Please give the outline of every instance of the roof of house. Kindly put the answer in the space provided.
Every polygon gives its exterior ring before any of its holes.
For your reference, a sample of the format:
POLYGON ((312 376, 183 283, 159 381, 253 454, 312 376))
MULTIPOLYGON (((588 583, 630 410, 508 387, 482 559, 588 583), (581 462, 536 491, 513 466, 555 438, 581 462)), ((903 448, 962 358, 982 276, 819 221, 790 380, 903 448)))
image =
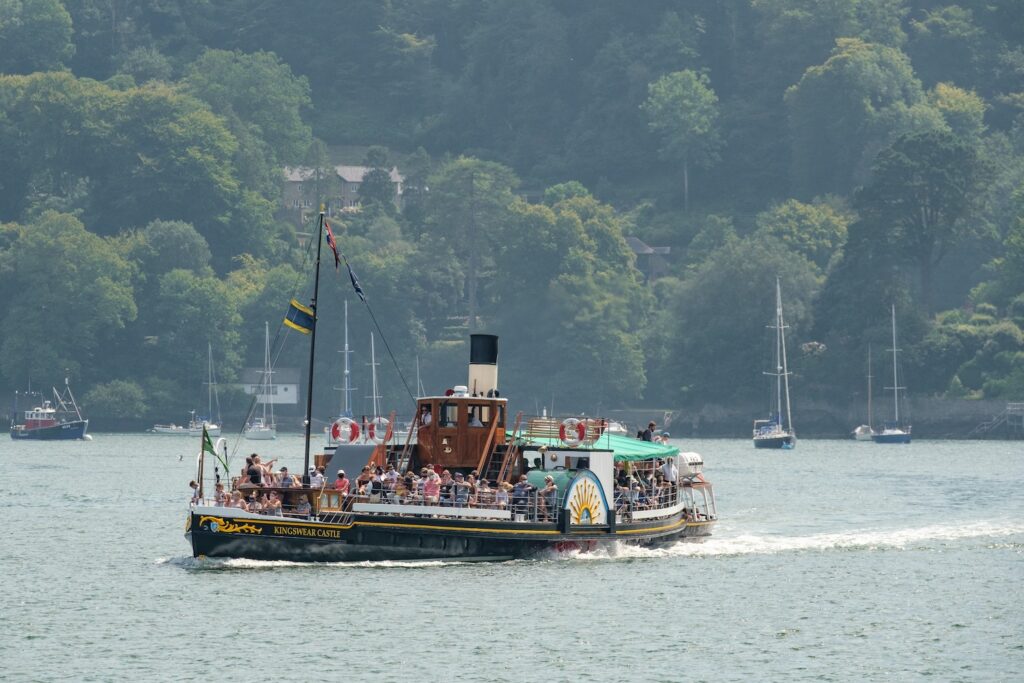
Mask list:
POLYGON ((669 254, 671 251, 671 247, 652 247, 648 245, 635 236, 626 236, 625 240, 630 248, 634 253, 640 255, 663 254, 669 254))
MULTIPOLYGON (((299 384, 300 372, 299 368, 290 367, 274 368, 271 381, 275 384, 299 384)), ((263 367, 248 367, 241 370, 239 374, 239 384, 258 384, 262 382, 263 367)))
MULTIPOLYGON (((371 167, 351 165, 335 165, 334 169, 338 177, 349 183, 361 183, 366 173, 370 171, 371 167)), ((304 182, 313 178, 315 169, 307 167, 286 167, 282 169, 287 182, 304 182)), ((405 180, 396 167, 391 167, 389 174, 392 183, 401 183, 405 180)))

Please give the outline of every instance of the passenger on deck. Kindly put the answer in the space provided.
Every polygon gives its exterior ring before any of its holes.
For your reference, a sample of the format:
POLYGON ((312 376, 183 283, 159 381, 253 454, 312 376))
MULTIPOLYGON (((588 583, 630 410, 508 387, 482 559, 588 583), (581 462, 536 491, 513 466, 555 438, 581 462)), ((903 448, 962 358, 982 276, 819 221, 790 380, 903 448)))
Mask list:
POLYGON ((454 507, 463 508, 469 505, 470 498, 472 491, 472 487, 469 482, 465 481, 464 476, 461 472, 456 472, 451 490, 452 499, 454 507))
POLYGON ((279 494, 275 491, 271 491, 269 497, 269 501, 267 505, 265 505, 264 510, 265 514, 280 516, 282 515, 282 503, 279 494))
POLYGON ((519 480, 512 489, 512 502, 514 514, 526 514, 527 510, 529 497, 532 492, 536 490, 528 481, 526 475, 520 475, 519 480))
POLYGON ((436 472, 431 472, 423 478, 423 496, 425 504, 430 505, 437 505, 439 502, 441 479, 436 472))
POLYGON ((452 503, 452 488, 454 484, 454 481, 449 470, 445 469, 442 473, 439 486, 440 488, 440 504, 443 506, 450 506, 452 503))
POLYGON ((502 510, 507 509, 509 502, 509 492, 513 487, 507 482, 501 482, 500 486, 495 489, 494 498, 495 507, 502 510))
POLYGON ((219 506, 225 506, 230 499, 229 495, 225 491, 223 483, 218 482, 215 486, 215 503, 219 506))
POLYGON ((365 493, 368 484, 372 478, 372 474, 369 466, 363 466, 361 471, 356 481, 357 491, 361 494, 365 493))
POLYGON ((260 504, 255 492, 250 494, 246 501, 246 509, 250 512, 260 513, 261 508, 260 504))
POLYGON ((257 487, 262 484, 263 474, 263 470, 256 461, 252 455, 246 459, 247 466, 246 471, 246 479, 242 485, 248 485, 248 487, 257 487))
POLYGON ((308 498, 304 495, 299 498, 299 500, 295 507, 295 513, 299 516, 308 518, 311 512, 311 507, 308 498))
POLYGON ((277 486, 284 488, 298 487, 299 485, 296 481, 294 476, 289 474, 287 467, 282 467, 280 470, 280 480, 277 484, 277 486))
POLYGON ((343 492, 343 496, 347 496, 349 494, 351 487, 351 482, 346 476, 344 470, 339 470, 337 474, 337 478, 334 484, 335 490, 343 492))
POLYGON ((482 508, 489 508, 493 507, 494 499, 494 491, 489 487, 489 483, 486 479, 482 479, 476 488, 475 503, 476 506, 482 508))
POLYGON ((666 459, 666 461, 661 470, 667 482, 674 487, 678 480, 678 469, 672 457, 666 459))
POLYGON ((189 482, 189 486, 192 490, 191 503, 196 504, 200 502, 199 484, 193 480, 189 482))
POLYGON ((654 431, 656 427, 656 424, 653 420, 648 423, 647 429, 643 431, 641 439, 648 442, 653 442, 654 436, 654 431))
POLYGON ((432 415, 431 410, 429 405, 423 405, 421 410, 420 421, 423 427, 429 427, 432 423, 432 415))
POLYGON ((310 478, 310 487, 319 489, 325 486, 325 478, 323 472, 323 467, 319 468, 310 468, 309 474, 310 478))
POLYGON ((468 426, 473 427, 483 427, 484 425, 474 412, 471 411, 469 417, 469 422, 468 426))
POLYGON ((244 510, 248 510, 248 506, 243 498, 241 491, 235 490, 232 495, 230 502, 228 506, 244 510))
POLYGON ((540 491, 539 497, 541 514, 544 520, 549 521, 553 519, 556 514, 557 498, 558 489, 552 476, 549 475, 544 478, 545 486, 540 491))

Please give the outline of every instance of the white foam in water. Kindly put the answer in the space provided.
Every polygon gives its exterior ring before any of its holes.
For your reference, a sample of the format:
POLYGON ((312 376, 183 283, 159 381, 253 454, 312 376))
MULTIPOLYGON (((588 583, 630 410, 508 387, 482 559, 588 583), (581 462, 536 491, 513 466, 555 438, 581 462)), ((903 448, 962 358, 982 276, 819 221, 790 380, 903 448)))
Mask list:
MULTIPOLYGON (((858 530, 802 536, 779 536, 744 534, 733 536, 713 536, 701 542, 684 541, 662 548, 646 548, 621 542, 591 551, 552 551, 542 555, 540 559, 584 561, 604 561, 618 559, 672 557, 707 557, 857 549, 900 549, 919 544, 974 538, 999 537, 1024 534, 1024 523, 980 521, 957 525, 935 525, 912 528, 881 530, 858 530)), ((289 567, 386 568, 432 568, 472 564, 468 562, 453 560, 372 561, 326 563, 307 563, 288 561, 266 561, 243 559, 197 559, 190 557, 157 558, 155 564, 169 564, 192 569, 272 569, 289 567)))
POLYGON ((957 525, 935 525, 912 528, 881 530, 858 530, 802 536, 764 536, 748 534, 733 536, 714 536, 702 542, 681 542, 665 548, 651 549, 633 546, 619 546, 612 554, 619 557, 708 556, 719 556, 855 549, 900 549, 923 543, 985 537, 1001 537, 1024 533, 1024 523, 982 521, 957 525))

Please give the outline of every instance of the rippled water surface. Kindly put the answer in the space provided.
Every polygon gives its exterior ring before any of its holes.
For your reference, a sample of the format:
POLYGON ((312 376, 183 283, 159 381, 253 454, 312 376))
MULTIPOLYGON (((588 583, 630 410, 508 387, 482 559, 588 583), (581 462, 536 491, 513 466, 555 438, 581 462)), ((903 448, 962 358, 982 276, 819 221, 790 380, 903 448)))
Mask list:
MULTIPOLYGON (((1024 680, 1024 445, 1019 442, 918 442, 906 447, 803 439, 794 452, 756 452, 748 441, 708 440, 679 444, 704 455, 706 476, 715 484, 721 521, 710 540, 651 552, 622 546, 612 553, 557 556, 492 564, 447 563, 310 565, 240 561, 194 561, 182 533, 198 442, 187 437, 97 434, 92 442, 50 443, 0 442, 0 486, 8 522, 0 544, 0 680, 326 681, 331 680, 599 681, 850 680, 1024 680)), ((301 438, 287 437, 272 443, 243 443, 233 463, 254 447, 296 470, 301 467, 301 438)))

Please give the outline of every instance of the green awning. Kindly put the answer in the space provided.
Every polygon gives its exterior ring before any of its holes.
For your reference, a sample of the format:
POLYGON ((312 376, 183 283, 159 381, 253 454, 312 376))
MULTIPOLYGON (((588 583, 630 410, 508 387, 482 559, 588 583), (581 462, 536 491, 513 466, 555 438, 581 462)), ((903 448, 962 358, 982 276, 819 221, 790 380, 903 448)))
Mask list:
MULTIPOLYGON (((593 444, 592 448, 614 451, 614 459, 622 461, 637 461, 678 456, 679 449, 674 446, 644 441, 630 437, 607 433, 593 444)), ((532 438, 527 440, 523 439, 521 443, 526 443, 539 446, 544 444, 550 448, 568 448, 557 438, 532 438)), ((512 432, 507 435, 512 439, 512 432)))

